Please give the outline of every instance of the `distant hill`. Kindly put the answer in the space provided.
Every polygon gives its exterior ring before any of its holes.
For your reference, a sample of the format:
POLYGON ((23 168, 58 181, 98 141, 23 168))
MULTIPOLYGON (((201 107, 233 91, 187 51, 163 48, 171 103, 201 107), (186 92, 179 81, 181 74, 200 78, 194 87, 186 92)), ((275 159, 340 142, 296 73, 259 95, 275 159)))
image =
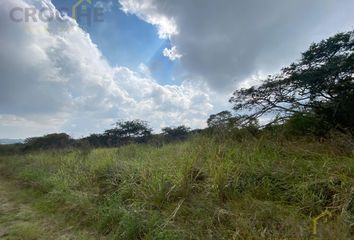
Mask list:
POLYGON ((22 139, 0 139, 0 144, 2 145, 7 144, 11 144, 22 143, 25 141, 22 139))

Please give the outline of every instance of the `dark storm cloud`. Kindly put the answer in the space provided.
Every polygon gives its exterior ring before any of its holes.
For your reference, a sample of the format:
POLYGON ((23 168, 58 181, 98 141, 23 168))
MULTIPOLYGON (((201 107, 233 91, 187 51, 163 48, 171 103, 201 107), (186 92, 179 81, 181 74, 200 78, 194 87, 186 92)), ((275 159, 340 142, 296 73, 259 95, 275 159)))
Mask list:
MULTIPOLYGON (((132 13, 151 23, 158 22, 156 18, 166 17, 177 25, 178 34, 171 34, 171 41, 182 55, 181 62, 189 79, 201 78, 208 82, 214 89, 223 90, 230 90, 230 87, 259 72, 267 74, 278 70, 283 66, 300 57, 300 52, 305 50, 311 42, 320 40, 339 31, 349 30, 354 22, 354 1, 348 0, 339 1, 329 0, 298 0, 294 1, 274 0, 217 0, 181 0, 175 1, 155 0, 120 0, 122 5, 131 9, 132 13)), ((164 20, 159 23, 164 24, 164 20)))

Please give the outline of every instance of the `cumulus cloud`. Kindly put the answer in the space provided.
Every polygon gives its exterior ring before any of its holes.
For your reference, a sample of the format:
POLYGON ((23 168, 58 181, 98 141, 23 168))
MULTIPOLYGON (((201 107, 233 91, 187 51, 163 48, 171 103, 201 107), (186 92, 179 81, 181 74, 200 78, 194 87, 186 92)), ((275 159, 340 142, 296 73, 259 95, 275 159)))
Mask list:
POLYGON ((298 58, 300 52, 305 50, 311 42, 320 40, 337 32, 352 29, 354 20, 352 0, 335 1, 309 0, 288 1, 278 0, 251 0, 247 1, 237 0, 232 1, 226 0, 180 0, 176 1, 156 0, 119 0, 123 12, 134 15, 157 28, 158 37, 169 40, 172 47, 164 49, 163 54, 171 60, 179 60, 180 67, 175 72, 183 82, 180 86, 158 84, 152 77, 147 67, 141 64, 139 73, 123 66, 111 67, 87 33, 80 28, 74 20, 66 16, 59 16, 53 21, 45 22, 41 21, 15 22, 9 19, 9 11, 15 7, 34 7, 38 9, 45 7, 57 11, 50 0, 0 0, 0 137, 23 137, 57 131, 67 131, 75 136, 85 135, 91 132, 99 132, 110 126, 116 119, 127 119, 140 118, 150 121, 155 129, 166 126, 184 124, 194 127, 203 127, 209 114, 216 112, 226 105, 229 95, 235 87, 249 86, 298 58))
POLYGON ((166 48, 163 50, 163 54, 164 56, 169 58, 172 61, 176 60, 181 58, 182 56, 178 51, 176 46, 171 47, 170 49, 166 48))
POLYGON ((125 12, 125 13, 134 14, 143 20, 153 25, 157 26, 160 39, 161 38, 166 39, 178 34, 178 29, 174 18, 161 13, 157 11, 154 0, 118 0, 121 5, 121 10, 125 12))
POLYGON ((273 73, 300 57, 300 52, 304 51, 313 41, 318 41, 340 31, 350 30, 353 26, 354 18, 354 2, 350 0, 337 1, 333 0, 298 0, 294 1, 274 0, 232 0, 197 0, 193 1, 187 0, 170 1, 162 0, 118 0, 125 12, 129 12, 154 25, 167 19, 173 19, 173 29, 179 30, 170 35, 172 45, 185 54, 181 59, 182 69, 187 79, 203 79, 214 89, 221 91, 227 91, 246 79, 250 78, 258 72, 273 73))
MULTIPOLYGON (((167 125, 187 124, 192 127, 202 127, 208 114, 213 108, 208 93, 208 88, 202 84, 184 83, 180 86, 160 86, 145 70, 144 74, 135 72, 123 66, 113 67, 109 65, 97 47, 91 40, 89 35, 80 28, 74 20, 66 16, 60 16, 53 21, 14 22, 9 17, 9 11, 15 7, 34 7, 39 8, 45 6, 56 12, 54 7, 49 0, 1 0, 0 5, 0 70, 1 74, 0 83, 0 129, 1 137, 22 137, 41 134, 54 131, 67 131, 75 136, 85 135, 89 133, 102 131, 118 119, 129 119, 140 118, 151 122, 155 129, 167 125)), ((146 69, 141 65, 142 70, 146 69)))

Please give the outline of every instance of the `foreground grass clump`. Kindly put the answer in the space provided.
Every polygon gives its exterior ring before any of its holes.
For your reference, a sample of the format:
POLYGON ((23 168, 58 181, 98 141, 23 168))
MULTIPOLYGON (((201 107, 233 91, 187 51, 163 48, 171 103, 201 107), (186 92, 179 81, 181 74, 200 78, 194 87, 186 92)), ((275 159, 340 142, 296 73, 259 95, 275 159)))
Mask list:
POLYGON ((94 229, 109 239, 261 239, 265 238, 280 239, 318 237, 322 239, 349 239, 354 233, 353 225, 354 221, 354 157, 349 142, 341 145, 339 140, 327 140, 321 143, 310 139, 287 140, 264 135, 260 137, 229 136, 225 138, 198 136, 186 142, 165 145, 159 148, 147 145, 131 145, 114 149, 98 149, 82 152, 78 150, 51 152, 41 152, 23 155, 0 157, 1 174, 14 179, 33 192, 33 203, 38 210, 62 215, 73 225, 80 228, 94 229), (322 214, 316 222, 312 221, 322 214))

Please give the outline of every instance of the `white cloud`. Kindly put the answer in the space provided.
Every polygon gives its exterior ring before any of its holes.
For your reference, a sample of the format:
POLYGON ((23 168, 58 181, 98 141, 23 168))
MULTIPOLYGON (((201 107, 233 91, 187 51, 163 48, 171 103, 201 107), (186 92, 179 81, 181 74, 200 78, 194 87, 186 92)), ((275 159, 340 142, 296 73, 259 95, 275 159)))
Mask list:
POLYGON ((0 137, 8 136, 11 138, 20 138, 24 139, 30 136, 38 136, 50 133, 62 131, 62 126, 66 123, 67 119, 63 116, 53 115, 47 116, 49 115, 41 115, 41 117, 28 115, 29 116, 23 117, 13 115, 9 115, 5 114, 5 115, 0 114, 0 133, 1 133, 0 137))
POLYGON ((151 77, 151 71, 149 67, 143 63, 140 63, 139 66, 139 70, 143 77, 151 77))
POLYGON ((180 62, 184 77, 191 79, 201 79, 207 82, 215 90, 228 92, 238 84, 259 72, 267 74, 273 73, 300 57, 300 53, 305 50, 312 42, 321 40, 340 31, 345 31, 353 28, 354 16, 353 12, 354 4, 353 0, 344 0, 340 1, 332 0, 298 0, 294 1, 274 0, 194 0, 178 0, 174 1, 158 0, 119 0, 124 11, 136 15, 145 21, 154 25, 167 19, 173 19, 173 29, 178 29, 178 34, 170 34, 171 43, 184 55, 180 62))
POLYGON ((170 40, 172 48, 164 50, 164 55, 173 60, 179 59, 180 68, 176 74, 186 80, 179 86, 158 84, 151 76, 149 69, 141 64, 139 72, 134 72, 124 66, 112 67, 86 33, 69 17, 61 17, 60 21, 44 22, 15 23, 9 19, 9 11, 14 7, 34 6, 38 8, 45 6, 55 10, 50 0, 0 0, 0 137, 21 137, 41 134, 54 131, 67 131, 75 136, 80 136, 92 132, 99 132, 109 127, 115 120, 139 118, 150 121, 155 129, 166 126, 186 124, 192 127, 203 127, 209 114, 226 108, 229 95, 236 86, 248 86, 258 82, 264 76, 278 70, 300 56, 300 52, 306 49, 311 42, 320 40, 337 32, 352 28, 354 20, 352 12, 354 5, 351 0, 336 1, 308 0, 291 1, 275 0, 264 1, 260 0, 241 1, 215 0, 192 1, 188 0, 169 1, 163 0, 119 0, 122 10, 128 14, 133 14, 158 28, 158 37, 170 40))
POLYGON ((253 86, 255 86, 261 84, 263 80, 268 78, 269 75, 267 75, 261 72, 256 72, 256 73, 243 80, 243 81, 238 84, 237 83, 237 88, 249 88, 253 86))
POLYGON ((181 58, 182 56, 178 51, 176 46, 171 47, 170 49, 166 48, 163 50, 163 54, 164 56, 169 58, 172 61, 176 60, 181 58))
POLYGON ((90 36, 79 27, 75 21, 66 16, 51 22, 38 22, 18 23, 11 21, 8 17, 9 9, 20 6, 34 6, 38 7, 45 4, 54 10, 54 6, 43 0, 1 0, 0 5, 0 71, 2 75, 0 81, 0 137, 23 137, 55 131, 66 131, 75 136, 80 136, 95 132, 100 132, 109 127, 118 119, 130 119, 139 118, 149 121, 155 129, 168 125, 186 124, 192 127, 201 127, 205 125, 205 120, 213 109, 209 95, 209 89, 202 84, 185 82, 181 86, 159 85, 141 65, 141 73, 134 72, 123 66, 111 67, 107 62, 95 44, 91 41, 90 36))
POLYGON ((178 28, 175 21, 174 17, 169 17, 156 11, 155 2, 154 0, 118 0, 121 5, 121 10, 125 12, 125 13, 134 14, 143 20, 153 25, 157 26, 158 30, 159 37, 163 39, 171 38, 173 36, 178 34, 178 28))

